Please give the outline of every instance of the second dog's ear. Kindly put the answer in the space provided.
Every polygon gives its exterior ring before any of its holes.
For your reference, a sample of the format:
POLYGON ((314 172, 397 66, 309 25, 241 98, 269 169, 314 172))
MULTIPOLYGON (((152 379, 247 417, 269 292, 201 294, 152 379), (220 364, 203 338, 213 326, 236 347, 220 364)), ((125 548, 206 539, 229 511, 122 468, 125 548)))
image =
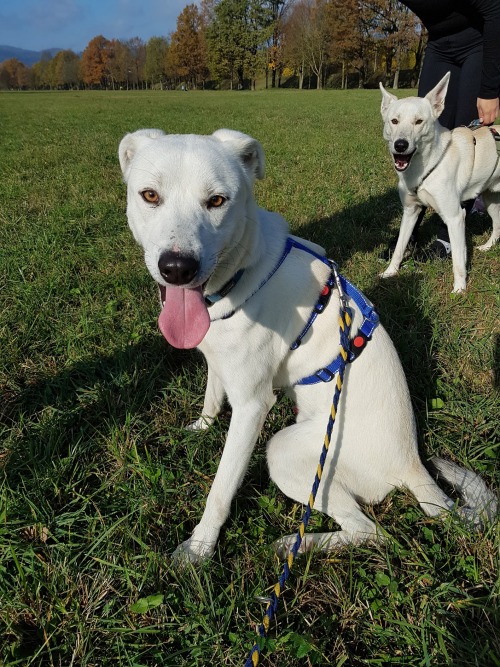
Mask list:
POLYGON ((237 131, 226 129, 221 129, 214 132, 212 136, 222 142, 229 142, 235 147, 237 154, 244 166, 251 174, 252 180, 264 178, 265 170, 265 165, 264 152, 260 142, 246 134, 237 131))
POLYGON ((381 113, 383 117, 388 108, 392 102, 397 101, 398 98, 394 95, 386 91, 381 81, 379 83, 379 87, 382 93, 381 113))
POLYGON ((165 135, 163 131, 155 129, 144 129, 125 135, 119 144, 119 160, 125 182, 128 177, 130 165, 135 155, 142 145, 149 141, 165 135))
POLYGON ((450 72, 447 72, 443 78, 439 82, 424 98, 430 102, 435 120, 440 116, 444 108, 446 95, 450 77, 450 72))

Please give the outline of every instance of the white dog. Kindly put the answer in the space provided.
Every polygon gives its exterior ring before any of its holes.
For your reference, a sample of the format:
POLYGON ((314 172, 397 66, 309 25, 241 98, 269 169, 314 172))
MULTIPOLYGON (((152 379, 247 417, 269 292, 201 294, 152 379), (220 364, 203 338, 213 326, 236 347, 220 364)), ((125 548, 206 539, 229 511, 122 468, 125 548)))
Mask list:
POLYGON ((443 110, 449 78, 449 72, 424 98, 412 97, 400 99, 386 91, 381 83, 382 98, 381 111, 384 123, 383 133, 388 145, 399 180, 399 194, 404 210, 397 244, 389 266, 381 276, 385 278, 393 276, 397 273, 419 213, 424 206, 431 206, 447 224, 450 240, 454 278, 454 292, 462 292, 466 286, 465 210, 461 207, 460 202, 474 199, 482 193, 486 208, 493 221, 493 231, 488 241, 478 249, 485 251, 492 247, 500 237, 500 168, 494 133, 485 127, 476 130, 460 127, 451 131, 440 125, 438 119, 443 110))
MULTIPOLYGON (((332 286, 332 270, 319 246, 289 236, 287 223, 278 215, 258 208, 253 197, 254 180, 264 176, 263 150, 255 138, 222 128, 210 136, 164 134, 158 130, 141 130, 123 137, 118 154, 128 190, 127 218, 135 238, 144 249, 146 266, 160 288, 163 305, 158 326, 171 344, 180 348, 198 347, 208 362, 208 381, 201 418, 191 426, 202 431, 212 423, 227 396, 233 414, 222 456, 201 520, 190 538, 178 547, 176 555, 195 561, 212 556, 221 527, 229 514, 231 502, 243 479, 263 422, 275 401, 274 388, 286 388, 298 406, 297 422, 276 434, 267 445, 270 476, 286 495, 302 503, 307 503, 324 439, 335 383, 296 384, 329 364, 339 353, 338 319, 340 293, 332 286), (310 326, 311 314, 319 302, 321 312, 310 326)), ((427 514, 436 515, 455 504, 437 485, 419 460, 414 419, 408 390, 396 350, 368 304, 358 297, 354 310, 353 332, 364 324, 366 348, 348 368, 316 508, 335 518, 342 530, 332 533, 305 536, 302 551, 315 545, 326 550, 346 543, 377 539, 376 524, 361 511, 360 503, 378 503, 398 485, 411 489, 427 514)), ((495 511, 495 500, 478 475, 439 459, 435 466, 459 490, 468 506, 462 510, 474 521, 495 511)), ((281 539, 278 547, 286 554, 295 539, 291 536, 281 539)), ((319 374, 329 380, 333 374, 324 371, 319 374)))

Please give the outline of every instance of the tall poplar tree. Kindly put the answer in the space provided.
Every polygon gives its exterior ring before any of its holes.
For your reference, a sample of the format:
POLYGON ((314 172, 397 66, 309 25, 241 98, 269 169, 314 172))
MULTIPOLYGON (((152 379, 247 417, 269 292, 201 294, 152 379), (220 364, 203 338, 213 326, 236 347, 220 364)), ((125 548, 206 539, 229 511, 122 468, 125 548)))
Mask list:
POLYGON ((172 34, 169 52, 169 61, 176 70, 178 76, 191 87, 195 88, 198 82, 203 82, 207 76, 206 55, 202 16, 196 4, 191 4, 186 6, 177 19, 176 31, 172 34))
POLYGON ((166 38, 162 37, 153 37, 147 42, 146 49, 146 58, 144 71, 145 75, 151 86, 159 84, 161 89, 163 89, 163 83, 166 72, 165 68, 168 48, 168 42, 166 38))

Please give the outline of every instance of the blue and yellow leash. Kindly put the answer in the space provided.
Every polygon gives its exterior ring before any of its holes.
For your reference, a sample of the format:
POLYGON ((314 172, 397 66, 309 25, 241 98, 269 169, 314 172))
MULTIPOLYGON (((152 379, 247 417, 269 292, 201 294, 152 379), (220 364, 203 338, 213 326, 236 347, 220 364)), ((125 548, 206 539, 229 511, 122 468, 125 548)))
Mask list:
MULTIPOLYGON (((350 333, 352 322, 352 313, 348 305, 336 267, 333 264, 332 269, 339 292, 340 309, 339 314, 340 352, 339 357, 340 361, 336 381, 336 385, 322 450, 314 481, 308 502, 296 534, 295 542, 283 564, 283 571, 270 596, 262 622, 258 627, 259 636, 264 639, 267 635, 270 624, 277 611, 279 600, 289 577, 292 566, 303 539, 311 514, 323 472, 325 462, 330 445, 332 432, 336 417, 338 405, 343 384, 345 371, 350 355, 350 333)), ((258 665, 262 648, 257 641, 252 648, 245 663, 245 667, 254 667, 258 665)))

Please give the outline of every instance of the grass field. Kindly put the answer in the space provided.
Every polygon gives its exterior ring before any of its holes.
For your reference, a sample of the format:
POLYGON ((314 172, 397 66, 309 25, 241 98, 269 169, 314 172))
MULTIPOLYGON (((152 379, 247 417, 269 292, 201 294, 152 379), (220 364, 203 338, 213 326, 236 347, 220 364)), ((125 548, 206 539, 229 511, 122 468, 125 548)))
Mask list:
MULTIPOLYGON (((209 133, 222 126, 241 130, 261 139, 267 156, 267 178, 256 186, 260 204, 284 214, 295 232, 319 242, 375 303, 399 351, 408 378, 417 418, 423 460, 438 453, 476 470, 499 489, 499 298, 500 246, 484 255, 472 248, 487 238, 489 218, 471 215, 467 236, 470 258, 469 290, 453 297, 451 263, 407 263, 397 278, 380 282, 378 254, 398 228, 400 213, 395 176, 382 139, 378 91, 344 91, 274 91, 251 93, 72 92, 64 93, 4 93, 0 101, 0 665, 66 667, 243 665, 265 608, 255 597, 268 594, 281 568, 270 546, 277 537, 295 530, 302 509, 282 495, 268 479, 263 443, 290 418, 290 406, 281 399, 273 409, 212 561, 198 568, 174 569, 169 555, 198 522, 219 458, 229 417, 226 413, 203 435, 183 430, 200 412, 206 370, 200 355, 170 349, 156 328, 157 294, 125 222, 125 191, 116 157, 122 134, 145 126, 173 132, 209 133)), ((265 667, 323 665, 500 666, 499 545, 497 526, 478 534, 452 520, 427 519, 410 495, 397 491, 380 506, 366 509, 392 536, 383 547, 348 548, 329 557, 314 554, 297 561, 260 663, 265 667)), ((310 530, 335 529, 333 521, 314 512, 310 530)), ((421 231, 430 243, 437 225, 432 215, 421 231)))

